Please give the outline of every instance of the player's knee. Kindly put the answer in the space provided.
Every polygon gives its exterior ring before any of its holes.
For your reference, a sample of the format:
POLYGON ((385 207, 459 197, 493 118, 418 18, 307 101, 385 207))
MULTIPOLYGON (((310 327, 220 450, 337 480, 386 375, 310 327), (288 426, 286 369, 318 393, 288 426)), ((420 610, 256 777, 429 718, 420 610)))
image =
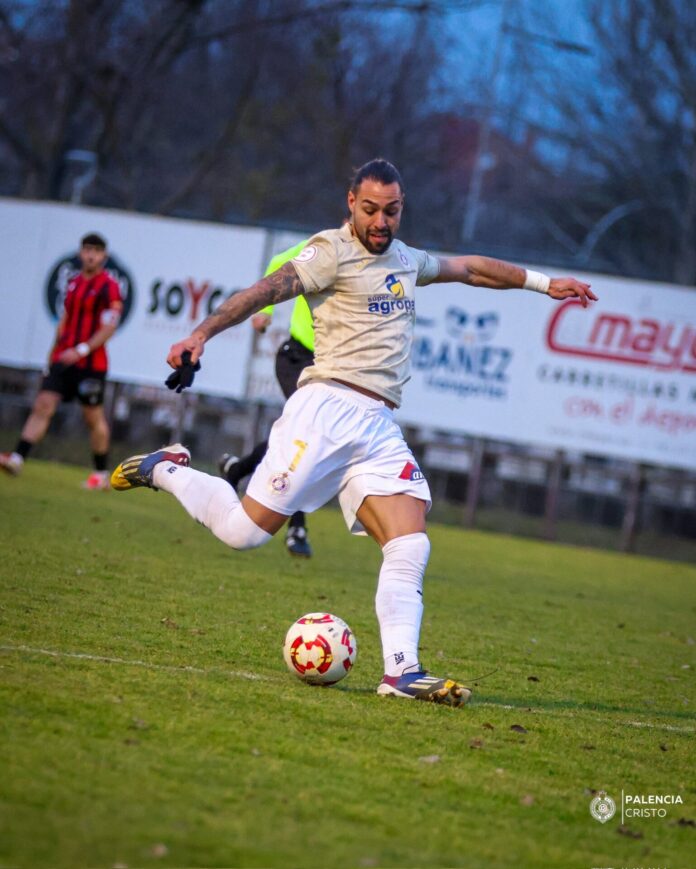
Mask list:
POLYGON ((403 560, 413 564, 426 566, 428 561, 431 548, 429 538, 425 532, 417 532, 391 539, 382 549, 385 560, 403 560))
POLYGON ((421 530, 413 534, 406 534, 402 537, 395 537, 382 547, 382 552, 384 556, 377 593, 377 606, 378 610, 385 604, 385 600, 390 601, 395 593, 395 584, 403 589, 414 588, 421 594, 423 586, 423 579, 430 554, 430 542, 426 533, 421 530))
POLYGON ((260 547, 269 541, 272 535, 257 525, 249 517, 240 504, 231 513, 226 523, 224 535, 220 535, 226 544, 236 550, 246 550, 260 547))
POLYGON ((53 398, 39 394, 36 399, 32 409, 34 415, 43 419, 50 419, 54 415, 57 404, 53 398))
POLYGON ((103 412, 94 412, 95 408, 90 408, 83 411, 83 417, 86 425, 91 432, 105 433, 108 434, 108 426, 103 412))

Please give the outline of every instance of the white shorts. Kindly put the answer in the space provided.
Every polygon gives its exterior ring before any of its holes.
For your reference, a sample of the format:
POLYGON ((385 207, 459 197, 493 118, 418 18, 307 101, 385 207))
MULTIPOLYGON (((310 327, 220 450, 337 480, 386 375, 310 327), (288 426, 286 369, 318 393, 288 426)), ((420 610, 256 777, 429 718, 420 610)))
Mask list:
POLYGON ((429 487, 393 418, 393 412, 381 401, 369 397, 334 381, 313 381, 297 390, 287 401, 282 415, 272 427, 267 453, 250 480, 247 490, 249 496, 270 509, 288 516, 299 510, 313 512, 337 495, 348 529, 355 534, 365 534, 355 515, 367 495, 407 494, 424 501, 428 511, 432 503, 429 487))

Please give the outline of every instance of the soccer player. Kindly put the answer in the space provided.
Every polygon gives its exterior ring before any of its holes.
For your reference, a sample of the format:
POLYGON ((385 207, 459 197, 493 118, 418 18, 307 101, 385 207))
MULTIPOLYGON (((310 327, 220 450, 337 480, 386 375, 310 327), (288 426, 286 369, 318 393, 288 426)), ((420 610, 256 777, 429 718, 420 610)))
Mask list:
MULTIPOLYGON (((290 334, 277 351, 275 367, 276 377, 286 399, 296 391, 299 376, 305 367, 312 364, 314 356, 314 330, 311 312, 304 297, 300 296, 295 299, 290 322, 290 334)), ((255 446, 251 453, 240 458, 225 452, 219 460, 220 473, 236 490, 241 480, 253 473, 265 454, 268 446, 268 441, 263 441, 255 446)), ((285 542, 288 551, 292 556, 311 557, 312 551, 307 532, 305 514, 302 510, 297 510, 289 519, 285 542)), ((271 274, 300 253, 308 243, 307 239, 274 256, 265 272, 265 276, 271 274)), ((256 331, 263 333, 271 323, 273 308, 271 304, 252 317, 252 325, 256 331)))
POLYGON ((76 397, 82 406, 83 417, 88 428, 95 470, 82 485, 89 489, 109 489, 108 454, 110 432, 103 410, 104 391, 108 362, 105 345, 117 328, 123 307, 118 284, 103 268, 108 257, 106 241, 95 232, 82 237, 80 250, 81 272, 68 281, 63 313, 58 324, 55 341, 49 355, 49 366, 14 451, 0 454, 0 468, 13 475, 19 474, 33 446, 43 438, 61 400, 67 402, 76 397))
POLYGON ((419 662, 418 645, 423 606, 422 585, 430 550, 425 521, 431 501, 428 485, 392 416, 408 374, 414 322, 416 286, 449 282, 500 290, 520 288, 543 293, 556 300, 575 298, 585 307, 596 298, 589 285, 570 277, 552 278, 499 260, 473 255, 440 259, 396 240, 404 205, 404 185, 396 167, 379 158, 359 168, 346 196, 351 217, 349 225, 317 233, 299 255, 274 273, 228 299, 186 338, 171 347, 167 362, 174 368, 182 367, 182 353, 189 351, 195 364, 209 339, 269 304, 304 295, 312 310, 315 326, 315 361, 301 375, 298 388, 270 432, 268 451, 253 476, 242 502, 224 481, 191 469, 189 452, 180 443, 125 460, 112 474, 112 485, 119 490, 145 485, 172 493, 193 517, 231 547, 242 550, 264 545, 296 509, 314 511, 337 495, 350 532, 366 532, 382 547, 383 559, 377 586, 376 605, 384 658, 384 675, 376 693, 457 705, 467 702, 471 691, 456 680, 429 675, 419 662))

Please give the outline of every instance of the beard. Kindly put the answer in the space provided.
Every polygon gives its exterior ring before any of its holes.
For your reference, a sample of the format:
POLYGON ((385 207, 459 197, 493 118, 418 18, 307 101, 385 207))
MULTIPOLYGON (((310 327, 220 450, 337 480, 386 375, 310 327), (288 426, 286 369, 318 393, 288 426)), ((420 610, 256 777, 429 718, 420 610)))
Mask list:
POLYGON ((386 228, 378 234, 368 231, 367 233, 360 231, 354 226, 355 233, 363 245, 370 253, 379 255, 385 252, 389 247, 393 239, 393 235, 390 229, 386 228))

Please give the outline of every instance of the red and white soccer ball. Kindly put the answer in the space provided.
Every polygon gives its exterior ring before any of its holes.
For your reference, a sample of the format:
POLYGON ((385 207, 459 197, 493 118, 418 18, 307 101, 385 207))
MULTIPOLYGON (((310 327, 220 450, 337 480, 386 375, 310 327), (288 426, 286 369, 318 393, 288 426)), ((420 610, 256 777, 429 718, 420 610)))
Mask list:
POLYGON ((349 627, 344 621, 332 614, 319 612, 304 615, 291 626, 286 635, 283 652, 285 661, 290 671, 308 684, 329 686, 336 683, 345 677, 354 665, 357 653, 357 646, 355 638, 349 627))

